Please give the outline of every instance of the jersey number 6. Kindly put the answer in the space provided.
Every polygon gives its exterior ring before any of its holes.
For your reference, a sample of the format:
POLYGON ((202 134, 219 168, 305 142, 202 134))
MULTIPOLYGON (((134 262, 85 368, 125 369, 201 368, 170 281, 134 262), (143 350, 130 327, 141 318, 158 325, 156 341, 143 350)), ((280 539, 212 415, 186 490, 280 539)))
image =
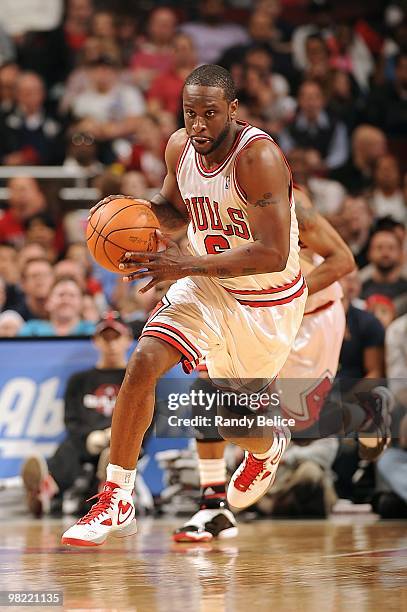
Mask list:
POLYGON ((227 239, 223 236, 219 235, 206 235, 204 242, 207 254, 218 254, 222 252, 231 248, 229 243, 227 239))

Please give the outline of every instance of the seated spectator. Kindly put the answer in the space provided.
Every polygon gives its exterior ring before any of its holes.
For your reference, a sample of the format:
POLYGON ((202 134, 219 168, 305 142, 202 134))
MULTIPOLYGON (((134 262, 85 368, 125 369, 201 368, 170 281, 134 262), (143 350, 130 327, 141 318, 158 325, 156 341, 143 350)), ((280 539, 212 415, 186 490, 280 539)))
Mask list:
POLYGON ((381 322, 385 330, 389 326, 396 316, 396 310, 395 305, 392 299, 384 295, 378 294, 371 294, 366 300, 366 310, 374 314, 377 319, 381 322))
POLYGON ((306 41, 312 35, 318 35, 328 42, 333 39, 334 18, 333 13, 333 3, 328 0, 311 0, 308 5, 308 23, 300 26, 295 29, 292 38, 292 50, 294 63, 296 68, 301 71, 305 70, 307 65, 306 48, 306 41))
POLYGON ((17 250, 15 246, 11 243, 5 242, 0 242, 0 277, 2 277, 6 283, 12 285, 16 284, 19 280, 20 276, 19 271, 17 260, 17 250))
MULTIPOLYGON (((47 460, 37 456, 28 457, 22 467, 22 476, 26 490, 28 508, 37 518, 49 512, 51 499, 57 495, 62 496, 65 491, 72 487, 77 477, 81 475, 83 463, 92 463, 96 468, 101 452, 109 446, 111 421, 116 398, 125 374, 127 354, 131 344, 131 336, 128 327, 118 319, 106 317, 99 322, 94 332, 93 341, 98 353, 98 359, 94 368, 74 374, 68 381, 65 395, 64 418, 67 436, 57 449, 53 456, 47 460)), ((97 491, 90 490, 90 495, 97 491)))
MULTIPOLYGON (((24 324, 24 319, 16 312, 12 310, 4 310, 0 315, 0 338, 6 338, 17 337, 21 329, 24 324)), ((0 279, 0 312, 1 310, 1 277, 0 279)))
POLYGON ((75 123, 67 132, 67 139, 66 156, 62 166, 68 169, 76 169, 81 168, 87 172, 90 176, 99 174, 103 171, 104 167, 99 159, 100 151, 100 144, 92 133, 80 131, 75 123))
POLYGON ((264 129, 269 133, 277 133, 281 131, 282 127, 287 120, 291 119, 294 113, 296 104, 294 99, 289 96, 289 84, 283 76, 272 72, 273 58, 265 45, 249 47, 244 57, 243 71, 241 81, 241 89, 238 95, 239 101, 250 109, 251 116, 255 118, 255 125, 264 129))
POLYGON ((23 245, 18 252, 17 257, 17 263, 20 277, 25 268, 28 261, 32 259, 47 259, 47 253, 44 247, 39 244, 34 242, 30 242, 30 243, 23 245))
POLYGON ((280 135, 279 141, 284 152, 289 153, 294 147, 300 147, 312 151, 314 159, 313 165, 315 171, 319 172, 327 169, 331 170, 339 167, 347 161, 349 153, 349 146, 347 132, 345 125, 334 117, 326 107, 326 103, 320 84, 315 81, 305 81, 300 87, 298 97, 298 110, 295 118, 280 135))
POLYGON ((377 318, 371 313, 354 306, 351 301, 355 294, 355 286, 358 282, 356 270, 340 280, 344 292, 343 303, 346 313, 346 330, 340 355, 338 377, 341 381, 348 379, 351 386, 361 379, 381 379, 384 375, 384 341, 385 335, 383 326, 377 318))
POLYGON ((407 279, 402 277, 403 254, 402 244, 394 231, 390 230, 378 229, 371 237, 368 252, 368 260, 373 265, 371 278, 363 284, 361 296, 367 298, 374 294, 385 295, 393 300, 407 293, 407 279))
POLYGON ((7 115, 13 111, 16 103, 16 95, 17 83, 20 73, 20 69, 17 63, 6 63, 0 66, 0 112, 2 116, 7 115))
POLYGON ((27 219, 36 214, 46 210, 46 202, 45 197, 36 179, 26 176, 22 176, 9 179, 7 184, 8 192, 8 208, 5 213, 0 219, 0 241, 6 241, 21 247, 25 240, 25 229, 24 225, 27 219))
POLYGON ((306 65, 303 74, 304 80, 316 80, 321 86, 325 96, 328 97, 330 93, 332 78, 332 72, 330 64, 330 52, 326 41, 320 34, 311 34, 306 40, 305 45, 306 65))
POLYGON ((198 5, 198 21, 186 23, 181 26, 181 30, 190 36, 196 46, 198 59, 198 63, 203 64, 208 64, 217 63, 224 51, 232 46, 249 44, 249 38, 246 30, 239 25, 228 22, 224 17, 225 7, 224 0, 199 0, 198 5))
POLYGON ((69 277, 57 279, 52 287, 45 305, 49 320, 32 319, 27 322, 21 330, 19 335, 28 337, 51 336, 65 336, 92 335, 94 328, 94 323, 82 320, 83 296, 83 291, 74 279, 69 277))
POLYGON ((407 203, 404 198, 401 188, 401 180, 399 164, 396 158, 391 155, 384 155, 377 160, 374 172, 374 179, 373 192, 369 200, 370 206, 376 218, 380 218, 390 216, 396 221, 405 224, 407 223, 407 203))
POLYGON ((143 173, 139 171, 129 171, 124 174, 121 179, 120 187, 119 191, 123 194, 132 196, 136 198, 149 199, 149 191, 146 179, 143 173))
POLYGON ((351 156, 349 160, 341 166, 331 171, 330 178, 342 182, 349 192, 358 193, 372 186, 373 182, 374 169, 378 159, 386 153, 387 147, 386 135, 381 130, 370 125, 358 125, 352 135, 352 145, 351 156))
POLYGON ((166 173, 166 169, 164 161, 164 157, 165 143, 162 137, 161 132, 160 125, 156 117, 152 115, 145 115, 140 121, 135 134, 137 142, 133 145, 130 158, 126 163, 127 169, 132 170, 141 171, 145 177, 149 187, 153 187, 160 188, 166 173))
POLYGON ((58 253, 56 249, 57 229, 57 225, 49 213, 42 212, 34 215, 25 221, 25 227, 26 239, 28 243, 33 242, 44 247, 47 259, 52 262, 56 260, 58 253))
POLYGON ((334 37, 330 39, 329 44, 332 56, 330 62, 333 67, 351 74, 361 91, 366 92, 369 90, 369 80, 374 68, 374 62, 370 51, 366 43, 357 31, 348 23, 343 22, 336 25, 334 32, 334 37))
POLYGON ((395 70, 395 80, 373 90, 366 104, 365 114, 366 120, 375 125, 380 126, 388 136, 399 138, 407 136, 407 106, 406 102, 407 90, 407 52, 402 52, 396 57, 395 70))
POLYGON ((120 67, 116 59, 111 56, 103 55, 93 62, 90 72, 90 86, 73 100, 71 110, 76 119, 83 119, 78 125, 79 131, 90 132, 99 140, 110 140, 129 135, 134 129, 137 124, 137 118, 143 114, 145 106, 143 96, 134 86, 120 84, 120 67))
POLYGON ((24 294, 24 298, 22 302, 16 309, 26 322, 33 319, 44 319, 48 318, 47 302, 54 279, 54 274, 52 265, 47 258, 43 257, 42 258, 32 259, 28 260, 25 265, 21 270, 21 287, 24 294))
POLYGON ((103 40, 108 40, 114 42, 116 38, 116 24, 115 17, 114 13, 107 10, 100 9, 94 12, 91 18, 90 27, 90 31, 91 35, 103 40))
POLYGON ((363 106, 364 102, 359 90, 349 74, 343 71, 336 70, 331 72, 329 86, 329 108, 337 118, 341 120, 347 127, 350 133, 360 121, 363 114, 363 106))
POLYGON ((66 5, 66 13, 63 25, 63 33, 65 41, 70 53, 71 64, 74 65, 77 57, 85 44, 89 34, 90 22, 93 10, 93 0, 67 0, 66 5))
POLYGON ((312 176, 312 166, 308 158, 308 152, 304 149, 292 149, 287 157, 292 171, 295 182, 308 190, 310 194, 313 204, 322 215, 327 216, 339 214, 346 195, 346 190, 339 182, 316 176, 312 176))
POLYGON ((369 263, 367 254, 369 245, 370 233, 373 221, 373 216, 366 198, 362 196, 347 196, 343 202, 342 206, 337 214, 331 214, 327 215, 328 219, 336 228, 350 248, 354 256, 358 268, 364 268, 369 263))
POLYGON ((148 103, 150 112, 155 113, 162 110, 168 111, 178 117, 181 110, 182 91, 185 79, 196 66, 196 55, 193 42, 189 36, 182 33, 175 34, 172 44, 173 54, 173 60, 171 68, 167 71, 159 74, 153 79, 147 94, 148 103))
POLYGON ((106 311, 107 305, 103 292, 103 286, 93 275, 93 266, 89 251, 86 244, 75 243, 69 246, 66 252, 66 258, 55 264, 54 269, 55 279, 67 277, 72 277, 77 283, 85 294, 92 298, 97 306, 100 312, 106 311))
POLYGON ((44 83, 38 75, 32 72, 21 73, 17 80, 16 99, 16 109, 0 119, 0 137, 2 145, 1 163, 7 166, 30 165, 44 165, 61 164, 63 157, 63 141, 62 126, 52 117, 47 114, 45 107, 45 90, 44 83))
POLYGON ((176 16, 172 9, 165 7, 158 7, 150 13, 147 24, 145 36, 141 40, 136 51, 130 61, 130 65, 132 72, 133 80, 143 91, 147 91, 155 77, 162 73, 167 72, 171 69, 173 60, 172 53, 172 47, 177 21, 176 16))
POLYGON ((0 283, 4 294, 3 299, 0 299, 0 310, 13 310, 21 305, 23 298, 21 290, 18 285, 20 280, 20 273, 17 256, 17 251, 13 244, 6 243, 0 243, 0 283))

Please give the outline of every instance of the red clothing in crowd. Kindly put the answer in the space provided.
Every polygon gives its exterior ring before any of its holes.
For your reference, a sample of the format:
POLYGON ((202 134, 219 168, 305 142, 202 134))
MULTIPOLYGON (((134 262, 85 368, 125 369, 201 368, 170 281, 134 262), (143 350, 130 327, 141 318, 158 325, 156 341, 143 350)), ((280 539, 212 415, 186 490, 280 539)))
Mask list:
POLYGON ((147 95, 147 99, 158 99, 163 109, 177 115, 180 109, 181 97, 184 80, 173 70, 169 71, 159 75, 154 79, 147 95))

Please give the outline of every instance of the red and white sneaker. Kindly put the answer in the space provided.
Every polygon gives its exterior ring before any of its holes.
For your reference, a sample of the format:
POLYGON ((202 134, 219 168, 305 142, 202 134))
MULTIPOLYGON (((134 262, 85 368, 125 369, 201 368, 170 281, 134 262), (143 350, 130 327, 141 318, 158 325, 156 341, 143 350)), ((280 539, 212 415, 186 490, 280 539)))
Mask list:
POLYGON ((21 469, 21 476, 25 487, 27 504, 30 511, 36 518, 40 518, 44 514, 48 514, 50 510, 51 500, 59 490, 57 485, 52 477, 49 473, 46 460, 42 456, 36 455, 32 455, 25 460, 21 469))
POLYGON ((135 515, 135 509, 131 492, 120 488, 117 484, 110 482, 106 482, 102 491, 90 499, 98 498, 98 500, 92 507, 88 513, 64 533, 61 540, 63 544, 81 547, 84 546, 97 546, 103 544, 109 535, 119 538, 134 535, 137 530, 135 515))
POLYGON ((278 436, 278 447, 272 455, 264 459, 255 458, 252 453, 245 451, 245 455, 244 459, 232 476, 227 491, 227 499, 229 504, 234 507, 243 509, 252 505, 258 501, 268 490, 274 481, 277 470, 282 457, 291 440, 291 434, 289 428, 286 428, 275 431, 275 436, 278 436))

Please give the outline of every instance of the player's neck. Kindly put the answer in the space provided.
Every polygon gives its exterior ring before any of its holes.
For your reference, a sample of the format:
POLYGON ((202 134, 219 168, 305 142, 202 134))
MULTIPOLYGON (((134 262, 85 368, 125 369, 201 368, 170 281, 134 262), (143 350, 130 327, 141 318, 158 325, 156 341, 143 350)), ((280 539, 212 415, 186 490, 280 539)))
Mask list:
POLYGON ((214 152, 204 156, 202 156, 205 164, 206 168, 210 170, 213 167, 217 165, 224 160, 227 156, 234 143, 238 133, 243 128, 235 122, 233 121, 229 132, 221 144, 214 152))

